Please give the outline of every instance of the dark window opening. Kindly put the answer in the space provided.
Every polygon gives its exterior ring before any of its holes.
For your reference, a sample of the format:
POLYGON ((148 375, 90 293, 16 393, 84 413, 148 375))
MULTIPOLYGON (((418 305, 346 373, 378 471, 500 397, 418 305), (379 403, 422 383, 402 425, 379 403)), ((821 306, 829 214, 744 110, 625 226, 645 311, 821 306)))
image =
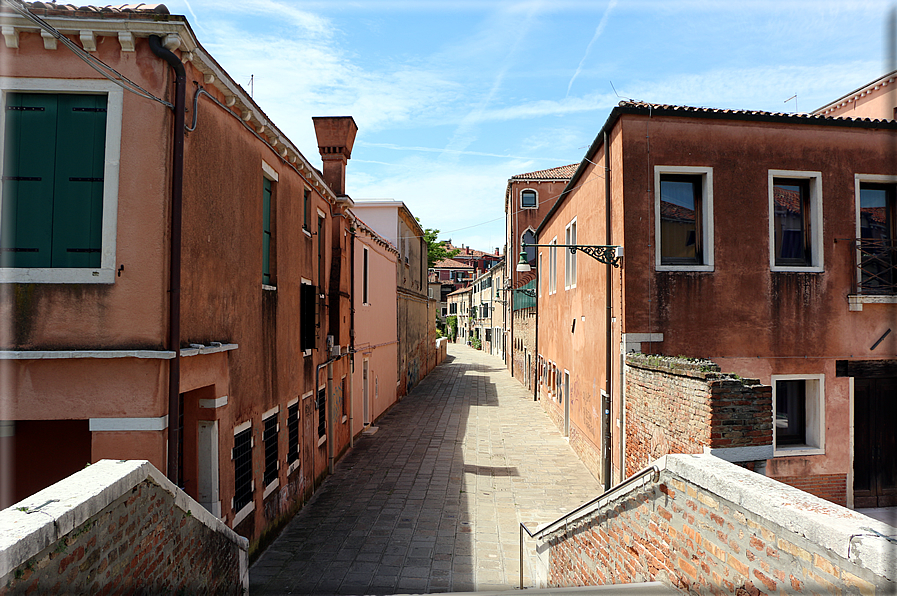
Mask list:
POLYGON ((319 438, 326 436, 326 392, 324 387, 318 390, 316 402, 316 408, 318 411, 318 425, 317 429, 319 438))
POLYGON ((660 232, 661 264, 668 265, 703 264, 702 227, 703 212, 702 195, 703 177, 699 175, 669 174, 661 174, 660 179, 660 232))
POLYGON ((811 230, 810 225, 810 185, 808 179, 791 179, 777 178, 773 180, 774 230, 774 243, 775 265, 780 266, 812 266, 811 230))
POLYGON ((776 384, 776 399, 775 428, 776 445, 801 445, 806 444, 806 380, 778 380, 776 384))

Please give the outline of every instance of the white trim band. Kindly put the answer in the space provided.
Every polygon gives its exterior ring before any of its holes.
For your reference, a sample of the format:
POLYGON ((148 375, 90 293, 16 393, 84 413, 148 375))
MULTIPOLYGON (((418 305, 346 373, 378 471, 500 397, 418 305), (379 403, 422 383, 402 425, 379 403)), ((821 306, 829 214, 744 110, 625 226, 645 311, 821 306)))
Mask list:
POLYGON ((165 430, 168 426, 168 415, 156 418, 93 418, 89 419, 89 430, 92 432, 109 431, 160 431, 165 430))

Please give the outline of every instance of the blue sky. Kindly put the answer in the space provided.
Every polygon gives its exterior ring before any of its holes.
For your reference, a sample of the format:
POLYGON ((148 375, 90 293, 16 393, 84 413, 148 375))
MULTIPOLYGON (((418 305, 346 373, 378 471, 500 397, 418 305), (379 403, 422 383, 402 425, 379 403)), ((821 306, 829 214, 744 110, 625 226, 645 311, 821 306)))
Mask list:
POLYGON ((488 251, 504 245, 504 191, 510 175, 579 162, 619 98, 683 105, 780 111, 811 111, 885 73, 884 26, 889 1, 791 1, 711 2, 698 0, 522 1, 475 0, 290 2, 275 0, 167 0, 170 12, 186 15, 201 43, 244 89, 253 76, 254 99, 313 164, 320 167, 311 116, 352 115, 360 128, 347 173, 347 191, 354 199, 385 198, 403 200, 426 227, 441 229, 441 237, 488 251))

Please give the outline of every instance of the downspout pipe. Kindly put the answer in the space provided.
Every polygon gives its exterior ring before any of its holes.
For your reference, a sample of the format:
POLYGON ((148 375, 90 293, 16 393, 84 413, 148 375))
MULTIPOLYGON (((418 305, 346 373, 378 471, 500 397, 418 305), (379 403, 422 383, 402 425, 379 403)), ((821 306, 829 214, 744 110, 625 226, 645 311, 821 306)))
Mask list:
MULTIPOLYGON (((605 427, 605 440, 608 444, 605 448, 604 469, 605 490, 609 489, 612 485, 610 476, 611 472, 611 456, 612 447, 610 437, 612 425, 611 421, 612 391, 612 365, 613 361, 612 338, 612 268, 609 263, 606 267, 606 394, 607 401, 605 427)), ((607 132, 605 130, 603 139, 605 163, 605 204, 606 223, 605 245, 612 245, 611 214, 610 150, 607 132)))
POLYGON ((172 174, 171 205, 171 236, 169 282, 169 322, 168 349, 174 352, 174 356, 169 362, 168 415, 168 447, 167 478, 177 484, 178 479, 179 443, 179 428, 178 424, 180 376, 180 316, 181 260, 183 185, 186 93, 186 73, 180 58, 162 44, 162 39, 155 34, 148 37, 150 49, 158 57, 166 61, 175 72, 174 126, 171 170, 172 174))
POLYGON ((350 293, 350 316, 349 339, 350 368, 349 377, 349 422, 350 448, 354 448, 354 385, 355 363, 355 297, 356 293, 354 288, 355 274, 355 248, 356 234, 354 224, 350 229, 350 243, 349 258, 350 262, 349 267, 353 287, 350 293))

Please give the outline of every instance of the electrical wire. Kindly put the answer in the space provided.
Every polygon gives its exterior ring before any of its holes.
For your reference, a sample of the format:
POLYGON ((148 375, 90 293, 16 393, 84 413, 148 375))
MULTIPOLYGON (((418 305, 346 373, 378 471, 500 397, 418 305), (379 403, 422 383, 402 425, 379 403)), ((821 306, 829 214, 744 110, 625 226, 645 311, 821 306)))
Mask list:
POLYGON ((41 29, 47 32, 72 51, 75 55, 100 74, 125 90, 147 99, 153 100, 171 109, 175 108, 172 104, 154 95, 113 68, 80 47, 42 19, 33 13, 23 4, 16 0, 0 0, 4 4, 23 17, 33 22, 41 29))

